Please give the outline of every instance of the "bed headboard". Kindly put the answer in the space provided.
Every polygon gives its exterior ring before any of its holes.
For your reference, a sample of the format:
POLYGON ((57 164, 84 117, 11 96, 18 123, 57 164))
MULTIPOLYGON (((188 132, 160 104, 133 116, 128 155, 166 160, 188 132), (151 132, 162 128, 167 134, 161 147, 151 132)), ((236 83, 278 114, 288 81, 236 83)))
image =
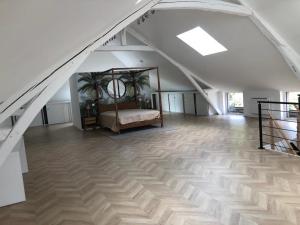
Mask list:
MULTIPOLYGON (((126 102, 124 103, 120 103, 116 104, 118 105, 118 110, 131 109, 137 109, 138 107, 136 102, 126 102)), ((108 111, 115 111, 115 104, 111 104, 103 105, 105 104, 100 104, 99 109, 100 113, 108 111)))

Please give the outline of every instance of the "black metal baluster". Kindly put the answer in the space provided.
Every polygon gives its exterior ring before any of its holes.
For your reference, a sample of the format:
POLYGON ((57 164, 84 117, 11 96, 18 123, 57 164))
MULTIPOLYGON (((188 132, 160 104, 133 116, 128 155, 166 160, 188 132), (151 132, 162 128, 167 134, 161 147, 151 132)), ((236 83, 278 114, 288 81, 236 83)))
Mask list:
POLYGON ((258 107, 259 123, 259 138, 260 144, 259 149, 264 149, 263 144, 263 132, 262 128, 263 130, 262 123, 262 113, 261 106, 261 102, 258 102, 258 107))

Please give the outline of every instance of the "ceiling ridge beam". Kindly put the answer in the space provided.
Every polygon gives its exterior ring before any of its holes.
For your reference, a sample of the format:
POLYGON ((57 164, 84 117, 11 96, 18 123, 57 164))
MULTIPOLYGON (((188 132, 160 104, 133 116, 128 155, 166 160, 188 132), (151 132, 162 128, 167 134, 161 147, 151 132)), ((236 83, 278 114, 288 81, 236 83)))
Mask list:
POLYGON ((211 88, 214 88, 210 84, 205 81, 181 64, 169 56, 161 50, 148 40, 142 35, 133 29, 134 28, 129 27, 128 29, 127 27, 127 32, 129 33, 140 41, 144 43, 150 47, 164 58, 171 63, 181 71, 194 86, 197 90, 217 113, 221 115, 222 113, 220 109, 211 101, 204 90, 195 79, 194 77, 197 77, 197 80, 202 83, 211 88))
POLYGON ((170 0, 165 0, 158 3, 158 4, 153 7, 153 9, 158 10, 170 10, 187 9, 198 10, 216 12, 242 16, 249 16, 253 13, 252 12, 249 8, 242 5, 213 0, 200 0, 196 1, 170 0))
POLYGON ((255 11, 245 0, 239 0, 239 2, 252 11, 251 15, 249 17, 258 28, 271 42, 278 50, 284 59, 296 76, 300 79, 300 56, 288 43, 279 33, 275 31, 269 23, 259 15, 255 11))

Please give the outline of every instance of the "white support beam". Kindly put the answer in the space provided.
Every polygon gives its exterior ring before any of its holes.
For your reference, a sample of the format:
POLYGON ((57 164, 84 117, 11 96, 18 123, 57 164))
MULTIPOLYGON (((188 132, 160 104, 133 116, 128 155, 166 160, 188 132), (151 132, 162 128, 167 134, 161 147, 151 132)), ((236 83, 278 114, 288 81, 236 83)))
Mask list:
POLYGON ((133 36, 153 49, 159 54, 171 63, 181 71, 188 79, 211 106, 218 114, 222 114, 222 113, 214 103, 210 100, 205 92, 199 84, 193 77, 197 77, 199 81, 207 86, 212 88, 212 86, 198 76, 182 65, 173 59, 165 53, 159 49, 152 43, 143 36, 130 27, 126 30, 133 36))
POLYGON ((104 46, 99 48, 94 52, 102 52, 119 51, 146 51, 146 52, 150 51, 154 51, 151 47, 144 45, 129 45, 125 46, 104 46))
POLYGON ((35 89, 30 91, 18 100, 18 104, 6 105, 8 104, 3 104, 3 107, 1 108, 2 112, 0 110, 0 124, 4 122, 7 118, 13 114, 18 110, 25 104, 28 102, 41 92, 47 86, 47 82, 45 82, 43 83, 35 88, 35 89), (7 109, 5 108, 6 106, 7 108, 7 109))
POLYGON ((187 9, 198 10, 216 12, 242 16, 250 16, 252 11, 242 5, 235 4, 221 1, 213 0, 200 0, 186 1, 168 0, 164 0, 160 2, 152 9, 159 10, 170 10, 187 9))

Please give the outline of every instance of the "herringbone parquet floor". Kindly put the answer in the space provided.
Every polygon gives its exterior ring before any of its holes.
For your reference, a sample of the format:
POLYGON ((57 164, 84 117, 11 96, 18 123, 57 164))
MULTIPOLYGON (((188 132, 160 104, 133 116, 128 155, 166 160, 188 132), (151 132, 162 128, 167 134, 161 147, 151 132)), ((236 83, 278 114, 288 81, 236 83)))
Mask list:
POLYGON ((50 128, 35 128, 28 131, 26 136, 30 173, 25 176, 26 189, 28 201, 0 209, 0 225, 7 225, 175 225, 293 225, 300 224, 300 159, 257 149, 257 123, 253 120, 247 120, 238 116, 224 116, 209 118, 184 117, 177 115, 167 117, 166 128, 125 133, 118 136, 105 136, 102 131, 81 132, 70 126, 54 126, 50 128))

